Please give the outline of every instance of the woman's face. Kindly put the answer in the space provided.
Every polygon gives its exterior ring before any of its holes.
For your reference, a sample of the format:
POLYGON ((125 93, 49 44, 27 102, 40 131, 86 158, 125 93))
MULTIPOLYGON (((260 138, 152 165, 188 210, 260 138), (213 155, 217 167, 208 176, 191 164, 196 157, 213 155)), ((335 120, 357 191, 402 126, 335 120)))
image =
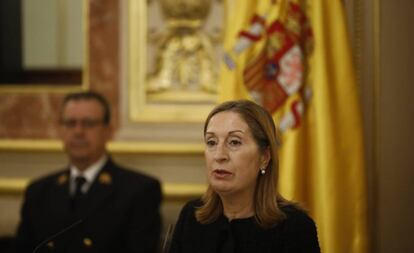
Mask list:
POLYGON ((247 124, 238 113, 229 111, 218 113, 211 118, 206 130, 205 137, 205 154, 207 169, 207 175, 209 183, 213 189, 220 195, 237 194, 244 194, 253 195, 260 168, 266 165, 268 160, 268 153, 266 156, 260 153, 257 145, 247 124))

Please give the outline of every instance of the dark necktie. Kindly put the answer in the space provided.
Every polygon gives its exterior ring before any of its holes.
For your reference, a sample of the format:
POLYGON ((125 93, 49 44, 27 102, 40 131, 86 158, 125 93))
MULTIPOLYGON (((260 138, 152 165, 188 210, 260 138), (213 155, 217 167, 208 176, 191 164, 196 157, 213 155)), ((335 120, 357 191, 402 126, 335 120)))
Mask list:
POLYGON ((86 181, 85 177, 81 176, 79 176, 75 178, 75 196, 78 196, 83 195, 82 189, 83 185, 87 182, 86 181))
POLYGON ((86 183, 86 179, 82 176, 79 176, 75 178, 75 193, 73 197, 72 198, 72 206, 75 211, 79 209, 81 205, 81 204, 84 194, 82 191, 82 188, 85 183, 86 183))

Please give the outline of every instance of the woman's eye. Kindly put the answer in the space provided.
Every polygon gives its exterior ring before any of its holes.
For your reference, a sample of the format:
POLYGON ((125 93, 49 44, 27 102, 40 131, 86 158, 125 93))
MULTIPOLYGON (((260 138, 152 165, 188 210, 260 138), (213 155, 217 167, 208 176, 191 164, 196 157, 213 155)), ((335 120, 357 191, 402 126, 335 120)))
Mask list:
POLYGON ((238 146, 242 143, 240 142, 242 141, 235 139, 229 141, 230 146, 238 146))
POLYGON ((207 140, 206 143, 206 145, 210 147, 215 145, 217 143, 213 140, 207 140))

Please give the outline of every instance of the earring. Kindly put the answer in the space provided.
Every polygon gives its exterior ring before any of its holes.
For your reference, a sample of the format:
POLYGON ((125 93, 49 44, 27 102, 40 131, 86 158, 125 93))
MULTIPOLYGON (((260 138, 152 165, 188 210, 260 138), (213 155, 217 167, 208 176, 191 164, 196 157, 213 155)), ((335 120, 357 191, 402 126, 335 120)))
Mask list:
POLYGON ((260 168, 260 172, 263 176, 266 172, 266 171, 263 167, 261 170, 260 168))

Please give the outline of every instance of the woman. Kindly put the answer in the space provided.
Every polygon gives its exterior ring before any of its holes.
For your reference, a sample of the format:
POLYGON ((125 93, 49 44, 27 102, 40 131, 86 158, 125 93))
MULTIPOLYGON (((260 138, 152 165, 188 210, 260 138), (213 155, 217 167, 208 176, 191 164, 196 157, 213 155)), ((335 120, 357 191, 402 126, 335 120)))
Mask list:
POLYGON ((208 188, 201 200, 192 201, 186 204, 180 214, 172 239, 170 253, 210 252, 235 252, 239 253, 250 252, 287 252, 291 253, 302 252, 320 252, 315 224, 305 212, 292 203, 281 197, 277 190, 278 174, 277 141, 275 126, 270 114, 257 104, 247 100, 225 102, 217 106, 208 116, 204 125, 205 155, 207 168, 208 188))

